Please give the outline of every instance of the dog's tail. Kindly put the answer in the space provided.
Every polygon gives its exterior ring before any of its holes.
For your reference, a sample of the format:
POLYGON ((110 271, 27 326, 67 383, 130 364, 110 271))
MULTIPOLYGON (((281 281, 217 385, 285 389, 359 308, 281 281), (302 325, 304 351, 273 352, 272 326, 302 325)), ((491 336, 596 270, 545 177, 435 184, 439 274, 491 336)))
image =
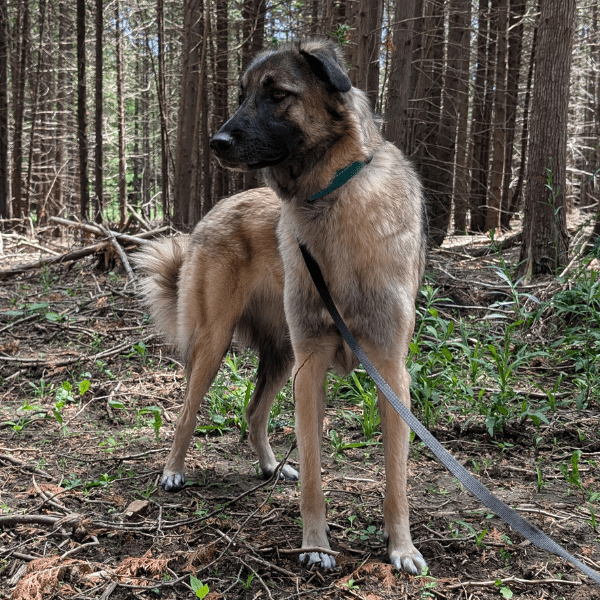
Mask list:
POLYGON ((188 241, 187 235, 173 238, 165 238, 150 242, 144 245, 143 249, 132 257, 134 262, 141 274, 141 289, 143 296, 143 300, 158 331, 166 342, 174 348, 178 348, 177 313, 178 287, 179 277, 188 241))

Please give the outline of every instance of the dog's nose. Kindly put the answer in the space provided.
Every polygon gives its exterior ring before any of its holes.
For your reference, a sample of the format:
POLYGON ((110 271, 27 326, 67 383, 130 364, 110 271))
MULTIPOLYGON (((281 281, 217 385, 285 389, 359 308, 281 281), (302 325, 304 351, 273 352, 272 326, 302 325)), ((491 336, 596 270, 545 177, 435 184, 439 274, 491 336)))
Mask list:
POLYGON ((210 140, 210 148, 218 154, 226 154, 232 147, 234 143, 234 138, 230 134, 226 133, 219 132, 210 140))

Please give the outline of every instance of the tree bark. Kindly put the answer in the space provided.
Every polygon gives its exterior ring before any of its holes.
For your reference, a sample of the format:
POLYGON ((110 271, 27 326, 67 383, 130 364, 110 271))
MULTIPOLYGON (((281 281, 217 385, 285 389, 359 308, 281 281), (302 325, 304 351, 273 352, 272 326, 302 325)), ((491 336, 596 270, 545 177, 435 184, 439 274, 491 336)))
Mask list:
MULTIPOLYGON (((13 78, 13 104, 14 126, 12 159, 13 163, 12 176, 12 193, 13 205, 12 214, 14 218, 23 218, 22 193, 23 134, 24 105, 27 59, 29 51, 29 17, 30 13, 29 0, 23 0, 22 9, 22 27, 19 33, 17 45, 15 51, 18 58, 15 62, 13 78)), ((18 20, 21 16, 21 12, 19 10, 18 20)))
MULTIPOLYGON (((164 17, 164 9, 163 0, 157 0, 157 39, 158 45, 157 49, 158 55, 158 97, 160 113, 161 149, 161 181, 163 220, 169 220, 170 210, 170 184, 169 167, 170 149, 168 133, 167 116, 167 95, 164 41, 165 32, 164 17)), ((147 187, 149 199, 149 184, 147 187)))
POLYGON ((470 205, 471 218, 470 229, 475 232, 481 232, 485 231, 489 160, 491 100, 493 77, 493 58, 495 50, 494 33, 489 23, 489 0, 480 0, 479 7, 477 53, 477 65, 474 92, 473 122, 472 126, 473 138, 473 154, 470 205))
POLYGON ((415 0, 396 1, 394 18, 393 39, 394 50, 391 59, 391 70, 388 84, 387 117, 385 133, 387 139, 402 149, 406 151, 405 143, 408 118, 408 105, 410 94, 410 79, 413 45, 412 47, 415 13, 415 0))
POLYGON ((521 253, 521 271, 527 279, 536 274, 555 274, 559 268, 567 264, 569 239, 566 224, 566 164, 570 74, 576 5, 576 0, 545 0, 541 4, 538 45, 535 66, 536 72, 531 111, 531 137, 529 146, 527 183, 521 253))
POLYGON ((89 199, 87 122, 86 101, 87 91, 85 75, 86 65, 85 42, 85 36, 86 30, 85 19, 86 5, 85 0, 77 0, 77 88, 78 142, 79 160, 80 216, 82 220, 89 220, 89 199))
POLYGON ((461 58, 457 60, 458 76, 457 87, 458 109, 453 203, 454 209, 454 224, 456 233, 466 234, 467 226, 466 220, 470 182, 467 164, 468 156, 468 133, 470 58, 471 10, 471 0, 452 0, 450 4, 449 31, 449 45, 457 46, 461 58))
POLYGON ((383 0, 360 0, 358 19, 358 62, 357 87, 366 92, 373 109, 377 109, 377 104, 379 92, 379 59, 381 43, 381 31, 383 11, 383 0))
POLYGON ((494 0, 493 5, 494 15, 493 22, 496 28, 497 46, 495 78, 493 134, 493 157, 491 163, 491 175, 489 188, 485 227, 486 231, 494 231, 500 227, 500 222, 502 199, 502 187, 504 175, 506 140, 506 86, 508 43, 508 0, 494 0))
POLYGON ((96 0, 95 38, 95 152, 94 161, 95 185, 94 187, 95 191, 93 203, 93 218, 95 222, 102 223, 103 192, 103 143, 102 136, 103 128, 102 124, 103 114, 103 0, 96 0))
POLYGON ((7 71, 8 67, 8 23, 7 0, 0 0, 0 218, 9 218, 9 200, 8 196, 9 192, 8 179, 9 175, 8 156, 8 75, 7 71))
POLYGON ((424 71, 426 93, 421 134, 417 140, 419 147, 419 158, 420 170, 428 199, 428 212, 430 239, 433 244, 441 245, 447 232, 451 211, 452 183, 455 134, 456 84, 452 76, 450 84, 453 90, 447 92, 444 109, 442 114, 442 90, 445 40, 444 35, 444 23, 445 17, 443 0, 427 0, 431 6, 431 15, 428 31, 426 62, 428 69, 424 71))
POLYGON ((514 142, 516 130, 516 123, 518 100, 518 92, 520 75, 523 33, 524 27, 523 23, 526 7, 526 0, 511 0, 511 11, 509 21, 509 33, 508 64, 506 101, 506 138, 505 153, 504 176, 502 188, 502 203, 501 226, 504 231, 510 229, 510 221, 512 217, 511 208, 511 188, 514 142))
MULTIPOLYGON (((213 128, 215 132, 229 119, 228 92, 228 0, 217 0, 216 5, 216 61, 214 78, 215 82, 214 90, 215 98, 215 122, 213 128)), ((215 163, 214 168, 215 189, 214 187, 215 202, 229 194, 229 183, 228 170, 215 163)))
POLYGON ((119 228, 121 229, 125 226, 126 220, 127 186, 126 176, 127 172, 126 157, 125 132, 124 86, 122 38, 121 33, 121 17, 120 0, 116 0, 115 7, 116 61, 117 95, 118 140, 118 147, 119 169, 118 179, 119 197, 119 215, 120 219, 119 228))
POLYGON ((174 199, 174 210, 173 223, 178 229, 185 230, 189 229, 189 203, 199 201, 192 196, 191 182, 192 178, 193 154, 198 144, 194 145, 195 118, 198 113, 196 104, 198 97, 200 51, 202 29, 200 29, 201 23, 202 0, 185 0, 184 5, 184 27, 183 38, 181 90, 178 120, 178 131, 175 164, 174 199))

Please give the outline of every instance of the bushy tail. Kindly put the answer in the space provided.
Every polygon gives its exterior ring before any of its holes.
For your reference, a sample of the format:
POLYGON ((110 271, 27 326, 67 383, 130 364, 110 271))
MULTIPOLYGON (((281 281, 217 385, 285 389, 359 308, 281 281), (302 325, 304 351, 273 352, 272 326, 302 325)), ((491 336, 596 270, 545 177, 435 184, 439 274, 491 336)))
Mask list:
POLYGON ((187 235, 174 238, 165 238, 150 242, 143 247, 141 251, 132 256, 133 261, 141 275, 141 288, 144 303, 147 307, 155 326, 166 342, 174 348, 178 348, 177 317, 178 279, 188 241, 187 235))

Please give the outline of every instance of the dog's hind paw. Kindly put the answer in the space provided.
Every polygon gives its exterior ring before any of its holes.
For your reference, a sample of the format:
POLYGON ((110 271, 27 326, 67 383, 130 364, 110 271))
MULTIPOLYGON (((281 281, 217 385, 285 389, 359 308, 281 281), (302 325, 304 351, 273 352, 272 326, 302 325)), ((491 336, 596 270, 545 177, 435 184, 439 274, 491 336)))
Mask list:
POLYGON ((184 473, 180 472, 164 472, 161 479, 161 485, 164 490, 168 492, 176 492, 180 491, 183 487, 185 482, 185 477, 184 473))
POLYGON ((399 571, 403 571, 412 575, 420 575, 425 567, 427 567, 427 563, 419 551, 413 548, 411 552, 402 554, 398 553, 393 553, 390 556, 390 560, 395 568, 399 571))
POLYGON ((314 564, 319 564, 324 569, 331 569, 336 567, 336 562, 334 556, 327 554, 319 552, 313 552, 309 553, 304 553, 299 555, 299 559, 301 564, 306 564, 307 568, 314 564))

